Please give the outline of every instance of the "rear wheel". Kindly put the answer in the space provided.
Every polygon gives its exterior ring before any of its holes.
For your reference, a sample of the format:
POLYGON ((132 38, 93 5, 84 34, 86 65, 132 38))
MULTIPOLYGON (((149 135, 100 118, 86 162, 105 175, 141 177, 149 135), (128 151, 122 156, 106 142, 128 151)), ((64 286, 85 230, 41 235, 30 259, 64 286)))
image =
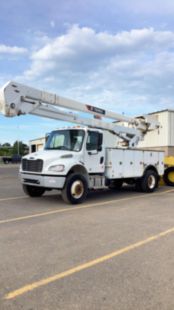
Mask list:
POLYGON ((174 167, 170 167, 166 169, 164 173, 163 179, 166 185, 170 186, 174 186, 174 167))
POLYGON ((85 199, 87 195, 88 191, 88 184, 86 179, 83 175, 77 174, 76 175, 75 173, 68 176, 64 187, 62 191, 62 196, 63 200, 67 203, 76 204, 82 203, 85 199))
POLYGON ((32 186, 28 185, 23 185, 23 189, 25 193, 26 194, 31 197, 39 197, 43 195, 45 191, 45 189, 41 187, 32 186))
POLYGON ((156 172, 152 170, 147 170, 144 175, 141 179, 137 180, 136 185, 137 183, 137 187, 140 191, 144 192, 149 193, 153 192, 157 187, 158 185, 158 176, 156 172))

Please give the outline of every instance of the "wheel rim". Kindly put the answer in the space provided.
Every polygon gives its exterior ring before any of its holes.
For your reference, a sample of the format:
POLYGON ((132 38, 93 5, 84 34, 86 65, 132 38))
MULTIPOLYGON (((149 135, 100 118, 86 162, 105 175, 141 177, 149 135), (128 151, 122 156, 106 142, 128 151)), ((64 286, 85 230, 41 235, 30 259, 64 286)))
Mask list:
POLYGON ((156 178, 152 175, 151 174, 148 178, 148 186, 151 190, 152 189, 155 187, 156 182, 156 178))
POLYGON ((77 199, 81 198, 84 192, 84 186, 82 181, 78 180, 74 182, 73 183, 71 187, 71 195, 76 199, 77 199))
POLYGON ((170 172, 169 172, 168 176, 168 180, 173 183, 174 183, 174 171, 170 172))

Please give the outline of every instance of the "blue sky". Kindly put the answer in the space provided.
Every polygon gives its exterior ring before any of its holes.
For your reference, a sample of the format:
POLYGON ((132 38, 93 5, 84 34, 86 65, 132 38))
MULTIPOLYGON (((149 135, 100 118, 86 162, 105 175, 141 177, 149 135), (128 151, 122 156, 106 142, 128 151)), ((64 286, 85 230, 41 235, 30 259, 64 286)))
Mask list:
MULTIPOLYGON (((170 0, 141 0, 110 0, 106 1, 62 0, 30 0, 26 1, 18 0, 0 2, 0 86, 12 79, 42 89, 55 92, 66 97, 78 100, 129 115, 137 115, 167 108, 174 109, 174 18, 174 2, 170 0)), ((29 116, 10 119, 0 116, 0 143, 13 142, 18 139, 28 142, 28 140, 39 137, 64 124, 50 120, 29 116)))

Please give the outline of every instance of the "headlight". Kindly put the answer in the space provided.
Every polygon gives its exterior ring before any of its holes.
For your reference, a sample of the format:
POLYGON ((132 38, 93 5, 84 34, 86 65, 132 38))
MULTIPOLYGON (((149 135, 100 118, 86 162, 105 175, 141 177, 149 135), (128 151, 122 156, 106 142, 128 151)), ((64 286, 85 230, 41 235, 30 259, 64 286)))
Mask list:
POLYGON ((48 169, 48 171, 60 172, 64 171, 65 167, 64 165, 52 165, 54 166, 50 166, 48 169))

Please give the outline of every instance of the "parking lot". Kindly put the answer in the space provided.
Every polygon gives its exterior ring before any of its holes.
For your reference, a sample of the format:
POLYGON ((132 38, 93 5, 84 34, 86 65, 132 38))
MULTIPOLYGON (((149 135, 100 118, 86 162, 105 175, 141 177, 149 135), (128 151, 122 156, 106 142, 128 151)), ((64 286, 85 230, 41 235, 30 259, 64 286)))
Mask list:
POLYGON ((24 195, 18 180, 18 167, 10 165, 0 165, 0 172, 0 309, 23 309, 27 310, 36 309, 91 309, 142 309, 158 309, 174 310, 174 304, 173 294, 174 288, 174 189, 170 187, 161 187, 153 194, 138 193, 132 188, 126 187, 119 191, 105 191, 90 193, 84 204, 74 206, 65 204, 58 195, 56 191, 46 194, 40 198, 29 198, 24 195))

